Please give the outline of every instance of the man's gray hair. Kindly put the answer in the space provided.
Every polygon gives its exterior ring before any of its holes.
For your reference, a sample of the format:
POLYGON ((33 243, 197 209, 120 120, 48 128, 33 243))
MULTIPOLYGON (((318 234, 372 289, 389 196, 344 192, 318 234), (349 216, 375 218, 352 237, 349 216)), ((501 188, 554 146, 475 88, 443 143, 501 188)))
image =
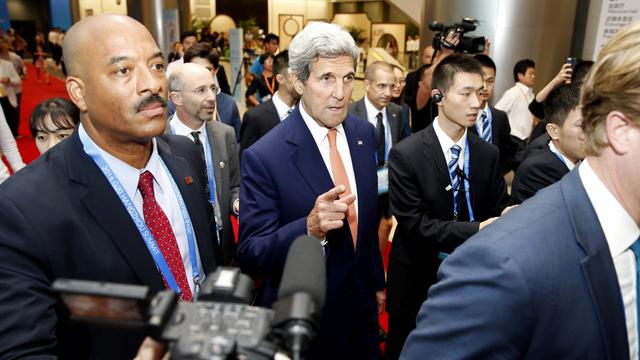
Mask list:
POLYGON ((289 66, 291 70, 302 82, 306 82, 309 76, 311 63, 320 57, 327 58, 335 58, 341 56, 351 56, 355 67, 357 62, 359 51, 351 35, 336 24, 331 24, 320 22, 313 22, 308 25, 299 33, 295 36, 289 46, 289 66))

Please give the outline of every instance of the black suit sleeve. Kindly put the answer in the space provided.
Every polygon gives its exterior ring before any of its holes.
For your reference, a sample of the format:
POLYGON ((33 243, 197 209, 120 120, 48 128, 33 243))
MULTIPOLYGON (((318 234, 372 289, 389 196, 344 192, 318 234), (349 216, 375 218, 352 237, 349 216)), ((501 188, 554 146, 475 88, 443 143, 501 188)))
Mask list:
POLYGON ((44 247, 37 239, 46 237, 37 236, 37 224, 30 223, 21 210, 0 193, 0 209, 3 225, 0 234, 0 332, 2 339, 0 343, 0 353, 3 358, 17 358, 32 357, 42 359, 49 358, 53 359, 56 346, 56 327, 58 316, 55 310, 56 301, 50 289, 52 279, 46 274, 51 274, 50 260, 46 258, 44 247))
POLYGON ((227 150, 229 155, 230 186, 230 196, 231 206, 230 213, 235 214, 233 210, 233 205, 235 201, 239 199, 240 177, 239 152, 239 147, 234 133, 228 132, 226 135, 227 150))
MULTIPOLYGON (((404 238, 410 251, 417 251, 422 252, 425 246, 429 246, 441 252, 450 253, 459 245, 479 230, 479 222, 467 222, 448 220, 441 220, 433 216, 432 204, 427 204, 421 193, 420 181, 424 181, 424 176, 415 172, 409 164, 406 156, 398 151, 396 147, 392 147, 389 156, 389 193, 392 213, 396 216, 404 238)), ((410 156, 423 156, 419 152, 410 156)))
POLYGON ((229 95, 231 95, 230 87, 229 83, 227 79, 226 73, 223 67, 220 66, 217 71, 216 74, 221 91, 229 95))
POLYGON ((513 202, 519 204, 532 197, 540 190, 556 182, 569 170, 565 168, 563 163, 556 167, 552 162, 559 161, 553 158, 551 158, 541 151, 523 163, 516 173, 513 180, 511 197, 513 202))

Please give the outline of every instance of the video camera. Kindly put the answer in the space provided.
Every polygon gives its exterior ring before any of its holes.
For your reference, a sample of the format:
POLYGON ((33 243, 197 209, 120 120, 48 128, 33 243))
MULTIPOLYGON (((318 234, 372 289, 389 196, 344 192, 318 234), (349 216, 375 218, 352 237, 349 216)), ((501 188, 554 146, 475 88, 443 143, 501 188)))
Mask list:
POLYGON ((300 359, 305 348, 316 334, 326 291, 326 267, 320 240, 302 235, 294 241, 289 250, 285 264, 277 300, 271 309, 249 306, 253 289, 252 280, 235 268, 219 268, 213 273, 208 275, 196 302, 179 302, 177 294, 169 289, 152 296, 147 286, 130 285, 67 279, 57 279, 53 285, 53 291, 59 294, 68 311, 71 320, 98 325, 143 330, 154 339, 169 344, 171 359, 181 360, 230 359, 260 359, 287 358, 300 359))
POLYGON ((433 39, 432 44, 433 48, 437 51, 444 47, 455 50, 456 52, 473 54, 484 52, 485 41, 485 37, 465 37, 464 33, 475 31, 478 23, 477 19, 469 18, 462 18, 462 21, 450 25, 446 25, 437 21, 432 21, 429 25, 429 30, 436 32, 433 39), (459 37, 459 42, 457 46, 455 46, 446 40, 447 35, 451 33, 457 34, 459 37))

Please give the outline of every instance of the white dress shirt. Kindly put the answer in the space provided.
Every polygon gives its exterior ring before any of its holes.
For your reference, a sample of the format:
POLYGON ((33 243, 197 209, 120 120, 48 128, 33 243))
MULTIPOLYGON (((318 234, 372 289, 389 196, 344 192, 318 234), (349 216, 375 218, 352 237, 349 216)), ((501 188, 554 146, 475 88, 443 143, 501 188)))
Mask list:
POLYGON ((0 184, 10 176, 9 170, 1 159, 3 154, 5 156, 14 172, 22 169, 25 165, 20 155, 16 142, 8 125, 2 108, 0 108, 0 184))
MULTIPOLYGON (((332 179, 334 178, 331 167, 329 141, 327 136, 329 129, 318 124, 305 110, 302 101, 301 103, 300 110, 303 120, 309 129, 322 157, 326 167, 332 179)), ((351 190, 353 194, 356 194, 356 198, 354 203, 356 211, 356 218, 358 213, 358 207, 357 186, 351 157, 347 139, 343 126, 341 124, 336 127, 337 130, 336 145, 345 168, 351 190)))
POLYGON ((272 99, 280 120, 281 122, 289 116, 291 111, 295 108, 295 105, 290 107, 279 97, 279 91, 276 91, 272 99))
POLYGON ((201 126, 201 127, 195 130, 192 129, 186 125, 181 121, 176 113, 171 117, 170 122, 171 132, 176 135, 186 136, 189 140, 194 141, 194 137, 190 134, 195 131, 199 131, 200 132, 198 136, 200 141, 203 145, 203 147, 205 154, 206 164, 212 164, 211 154, 207 150, 206 145, 208 141, 207 131, 205 121, 201 126))
POLYGON ((589 199, 595 211, 609 248, 613 261, 621 291, 624 307, 630 355, 630 359, 638 359, 638 325, 636 280, 636 258, 630 247, 640 236, 640 229, 633 219, 598 177, 585 159, 578 169, 580 177, 589 199))
POLYGON ((567 167, 570 172, 575 166, 575 164, 570 160, 556 148, 552 141, 550 140, 548 144, 549 148, 554 154, 559 155, 561 155, 559 157, 562 161, 567 167))
POLYGON ((512 135, 522 140, 526 140, 531 135, 533 120, 533 116, 529 110, 528 107, 534 98, 533 90, 525 85, 517 82, 514 86, 506 91, 500 100, 496 103, 495 108, 505 111, 508 115, 512 135))
MULTIPOLYGON (((185 225, 176 194, 173 190, 169 177, 171 175, 167 173, 161 163, 161 159, 157 149, 156 139, 153 139, 153 149, 149 161, 143 169, 137 169, 101 149, 88 135, 81 123, 78 128, 80 139, 83 144, 92 143, 112 171, 135 206, 140 216, 144 219, 142 195, 138 188, 140 175, 145 171, 150 171, 154 179, 154 191, 155 199, 166 215, 170 223, 178 245, 185 269, 186 276, 192 292, 195 297, 195 289, 191 262, 185 225)), ((197 260, 201 281, 206 277, 200 259, 197 241, 194 236, 197 260)))
POLYGON ((467 130, 465 129, 464 133, 458 141, 454 142, 442 129, 439 124, 439 119, 440 118, 436 117, 433 123, 433 127, 445 157, 445 161, 448 167, 449 162, 451 161, 452 157, 451 147, 456 144, 461 148, 460 152, 458 162, 459 167, 464 171, 464 166, 465 153, 467 134, 467 130))
POLYGON ((15 109, 18 106, 17 97, 17 90, 21 90, 21 79, 16 70, 12 62, 5 60, 0 59, 0 78, 8 77, 10 80, 10 82, 6 84, 0 84, 10 103, 15 109))

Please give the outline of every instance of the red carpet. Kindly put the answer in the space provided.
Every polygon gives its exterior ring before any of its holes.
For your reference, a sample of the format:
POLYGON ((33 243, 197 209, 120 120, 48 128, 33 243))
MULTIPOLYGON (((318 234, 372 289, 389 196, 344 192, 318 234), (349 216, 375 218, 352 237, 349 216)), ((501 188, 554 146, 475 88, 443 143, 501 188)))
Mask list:
POLYGON ((35 145, 35 142, 30 133, 29 126, 29 119, 32 111, 36 105, 49 98, 60 97, 69 98, 63 81, 53 76, 50 76, 51 85, 43 84, 38 84, 36 80, 36 68, 31 64, 25 64, 27 68, 27 78, 23 80, 22 85, 23 87, 21 101, 19 134, 22 136, 16 140, 20 153, 24 162, 28 163, 38 157, 39 153, 35 145))

